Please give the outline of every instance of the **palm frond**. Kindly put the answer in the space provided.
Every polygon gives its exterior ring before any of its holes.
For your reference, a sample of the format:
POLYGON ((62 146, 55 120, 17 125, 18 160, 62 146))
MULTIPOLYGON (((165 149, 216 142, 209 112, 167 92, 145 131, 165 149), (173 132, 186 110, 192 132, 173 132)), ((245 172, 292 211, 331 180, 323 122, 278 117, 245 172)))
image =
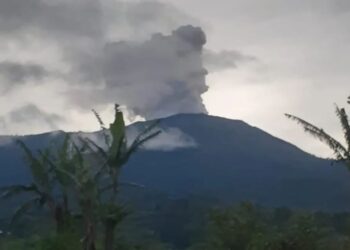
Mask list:
POLYGON ((101 129, 106 129, 105 125, 98 112, 94 109, 92 109, 92 111, 96 118, 99 124, 101 129))
MULTIPOLYGON (((140 141, 142 138, 146 136, 150 133, 158 126, 160 122, 158 120, 152 123, 152 124, 147 126, 146 128, 141 131, 135 139, 134 142, 136 141, 140 141)), ((160 134, 160 131, 159 132, 160 134)))
POLYGON ((349 158, 349 153, 345 147, 339 142, 324 131, 323 129, 319 128, 312 124, 298 117, 289 114, 285 114, 287 118, 288 118, 295 121, 303 127, 305 131, 326 144, 334 153, 337 160, 339 160, 343 161, 348 158, 349 158))
POLYGON ((162 131, 158 130, 153 133, 150 133, 159 125, 159 121, 155 121, 140 132, 131 145, 131 148, 133 148, 137 145, 140 146, 147 141, 160 134, 161 132, 162 131))
POLYGON ((96 110, 92 109, 92 111, 96 118, 100 126, 101 131, 105 142, 106 146, 109 146, 110 144, 110 138, 108 134, 107 133, 107 129, 102 119, 99 114, 96 110))
POLYGON ((340 109, 337 105, 336 107, 336 113, 340 121, 343 131, 345 139, 346 142, 348 147, 348 151, 350 152, 350 126, 348 117, 346 112, 344 108, 342 108, 340 109))
POLYGON ((64 169, 62 169, 58 168, 57 171, 58 172, 63 175, 67 177, 70 180, 77 186, 80 187, 81 185, 81 184, 76 176, 75 176, 71 173, 67 171, 64 169))
POLYGON ((157 136, 163 132, 161 130, 157 130, 153 132, 152 131, 158 126, 159 122, 157 121, 147 127, 141 132, 138 135, 134 140, 131 145, 127 150, 125 154, 123 154, 123 156, 120 161, 121 161, 121 165, 125 164, 128 161, 132 154, 134 154, 138 149, 139 151, 140 147, 144 145, 144 144, 157 136))
POLYGON ((135 141, 130 148, 129 151, 131 151, 131 153, 133 153, 137 150, 148 141, 154 138, 163 132, 159 131, 157 131, 153 133, 149 135, 148 135, 141 139, 135 141))
POLYGON ((100 146, 95 142, 92 140, 88 138, 81 138, 81 141, 87 142, 86 145, 89 150, 93 153, 95 153, 97 152, 102 159, 108 159, 108 153, 100 146))

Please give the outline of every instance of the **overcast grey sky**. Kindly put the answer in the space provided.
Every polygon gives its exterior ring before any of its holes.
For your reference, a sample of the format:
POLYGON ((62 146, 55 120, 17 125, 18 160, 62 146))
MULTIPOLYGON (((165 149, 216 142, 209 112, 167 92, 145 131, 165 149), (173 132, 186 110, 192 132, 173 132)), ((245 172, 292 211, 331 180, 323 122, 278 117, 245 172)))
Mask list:
POLYGON ((89 110, 96 107, 108 121, 111 116, 112 103, 118 102, 129 107, 130 119, 144 117, 149 119, 181 112, 202 112, 234 119, 241 119, 270 133, 291 142, 312 153, 324 156, 331 156, 328 150, 320 143, 304 134, 300 128, 282 115, 286 112, 300 116, 321 126, 340 139, 342 134, 334 113, 334 102, 343 107, 350 92, 350 57, 350 0, 218 0, 214 1, 194 0, 125 1, 105 0, 0 0, 0 90, 2 94, 0 101, 0 127, 2 134, 17 134, 36 133, 55 129, 76 130, 92 130, 98 128, 89 110))

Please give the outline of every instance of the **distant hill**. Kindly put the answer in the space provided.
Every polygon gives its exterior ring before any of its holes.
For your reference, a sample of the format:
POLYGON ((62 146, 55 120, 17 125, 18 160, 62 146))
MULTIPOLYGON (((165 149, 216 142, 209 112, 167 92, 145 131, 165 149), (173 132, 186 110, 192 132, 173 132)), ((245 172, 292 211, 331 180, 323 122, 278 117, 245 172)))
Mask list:
MULTIPOLYGON (((344 166, 332 165, 330 161, 318 158, 307 153, 294 146, 242 121, 198 114, 180 114, 161 119, 160 126, 165 133, 147 146, 145 150, 139 151, 130 161, 126 167, 123 174, 124 179, 144 185, 148 192, 162 193, 175 198, 185 198, 189 196, 198 196, 214 198, 223 202, 233 202, 248 200, 264 205, 327 210, 350 210, 350 175, 344 166)), ((12 141, 11 137, 0 137, 0 157, 1 163, 0 186, 16 183, 24 183, 28 181, 29 174, 21 158, 21 153, 12 141)), ((38 135, 26 136, 21 138, 33 149, 41 148, 53 140, 62 139, 63 132, 57 132, 38 135)), ((137 123, 129 127, 130 137, 140 127, 145 123, 137 123)))

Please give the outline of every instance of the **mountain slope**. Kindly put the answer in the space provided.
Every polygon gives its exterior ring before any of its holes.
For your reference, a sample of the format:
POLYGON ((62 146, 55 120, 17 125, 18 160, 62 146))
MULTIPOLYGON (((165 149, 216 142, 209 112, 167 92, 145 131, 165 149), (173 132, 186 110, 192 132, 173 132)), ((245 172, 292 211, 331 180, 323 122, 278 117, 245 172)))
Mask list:
MULTIPOLYGON (((162 119, 160 125, 166 134, 170 131, 178 131, 175 136, 165 137, 168 142, 160 142, 156 148, 140 151, 131 159, 123 174, 124 179, 144 185, 149 192, 153 191, 165 193, 173 197, 185 197, 189 195, 198 195, 212 197, 225 202, 248 200, 271 206, 286 206, 330 210, 347 210, 350 206, 350 175, 344 167, 331 165, 330 161, 318 158, 304 152, 291 144, 274 137, 259 129, 240 121, 204 115, 192 114, 182 114, 162 119), (183 148, 175 141, 181 136, 191 140, 191 145, 185 143, 183 148), (167 147, 168 143, 177 145, 172 151, 167 147)), ((25 182, 28 178, 28 172, 21 161, 19 152, 13 143, 2 143, 0 150, 1 167, 0 186, 16 182, 25 182)), ((63 133, 57 133, 23 137, 24 141, 34 148, 39 148, 46 144, 52 139, 61 137, 63 133)), ((140 123, 131 126, 130 130, 136 129, 144 124, 140 123)))

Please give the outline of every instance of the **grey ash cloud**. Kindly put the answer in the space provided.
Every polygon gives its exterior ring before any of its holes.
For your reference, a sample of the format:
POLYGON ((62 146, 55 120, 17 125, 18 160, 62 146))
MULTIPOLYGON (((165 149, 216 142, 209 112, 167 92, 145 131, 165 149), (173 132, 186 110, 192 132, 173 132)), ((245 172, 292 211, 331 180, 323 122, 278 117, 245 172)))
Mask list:
POLYGON ((202 57, 203 47, 206 42, 206 38, 202 29, 198 27, 188 26, 183 26, 173 31, 170 35, 154 34, 151 39, 141 43, 133 42, 120 42, 108 43, 105 47, 102 65, 102 76, 105 84, 96 88, 88 88, 84 95, 81 95, 81 90, 73 94, 73 99, 79 105, 88 105, 94 102, 98 105, 106 103, 117 102, 128 107, 136 114, 144 117, 147 119, 179 113, 207 113, 202 100, 201 95, 206 92, 208 88, 206 84, 205 79, 207 72, 203 66, 202 57))

